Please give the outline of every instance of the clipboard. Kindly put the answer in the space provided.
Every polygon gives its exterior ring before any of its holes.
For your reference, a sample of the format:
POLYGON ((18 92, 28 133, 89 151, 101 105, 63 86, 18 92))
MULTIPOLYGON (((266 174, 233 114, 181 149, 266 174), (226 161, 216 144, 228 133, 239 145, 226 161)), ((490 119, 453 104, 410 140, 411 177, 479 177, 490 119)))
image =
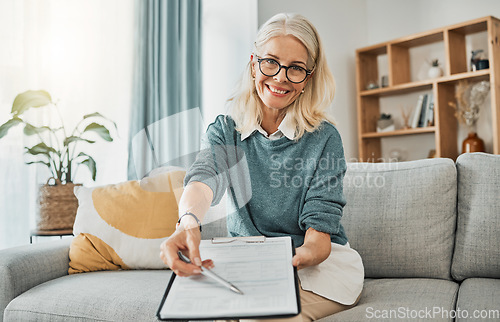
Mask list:
POLYGON ((253 236, 251 237, 232 237, 208 240, 202 240, 200 247, 201 258, 210 258, 214 260, 215 267, 213 271, 234 284, 243 291, 244 295, 236 294, 203 276, 177 277, 174 272, 170 279, 157 312, 158 320, 178 321, 185 320, 223 320, 269 318, 284 318, 296 316, 301 312, 300 296, 297 273, 297 269, 291 265, 291 258, 296 254, 291 237, 273 237, 253 236))

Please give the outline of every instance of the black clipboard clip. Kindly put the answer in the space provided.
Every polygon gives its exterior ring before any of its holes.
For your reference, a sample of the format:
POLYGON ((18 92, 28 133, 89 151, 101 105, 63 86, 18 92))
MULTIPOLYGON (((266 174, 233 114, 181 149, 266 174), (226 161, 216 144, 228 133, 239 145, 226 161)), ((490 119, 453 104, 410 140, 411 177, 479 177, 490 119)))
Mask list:
POLYGON ((224 244, 231 243, 235 241, 239 241, 247 243, 263 243, 267 240, 265 236, 249 236, 247 237, 224 237, 212 238, 211 240, 212 244, 224 244))

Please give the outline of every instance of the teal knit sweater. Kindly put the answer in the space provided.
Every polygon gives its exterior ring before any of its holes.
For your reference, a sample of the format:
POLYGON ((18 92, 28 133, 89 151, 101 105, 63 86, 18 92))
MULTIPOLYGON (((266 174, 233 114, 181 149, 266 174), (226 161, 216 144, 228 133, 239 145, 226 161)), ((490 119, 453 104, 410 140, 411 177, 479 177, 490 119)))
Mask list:
POLYGON ((345 203, 342 182, 346 169, 342 143, 339 133, 333 124, 325 122, 315 131, 311 133, 306 132, 298 141, 292 141, 285 137, 275 140, 270 140, 257 131, 241 142, 241 134, 235 130, 235 123, 230 117, 220 115, 208 128, 202 144, 202 149, 186 175, 185 184, 194 181, 199 181, 208 185, 214 193, 213 205, 218 204, 227 189, 230 204, 228 208, 227 228, 230 236, 251 236, 262 235, 270 237, 291 236, 296 247, 302 246, 304 240, 305 232, 311 227, 318 231, 330 234, 332 242, 344 245, 348 241, 340 221, 345 203))

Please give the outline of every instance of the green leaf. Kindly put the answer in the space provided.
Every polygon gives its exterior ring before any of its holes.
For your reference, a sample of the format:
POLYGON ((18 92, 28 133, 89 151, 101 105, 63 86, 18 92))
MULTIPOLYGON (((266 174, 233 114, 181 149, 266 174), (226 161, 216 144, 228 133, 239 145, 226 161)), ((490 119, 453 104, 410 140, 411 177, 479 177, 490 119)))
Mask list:
POLYGON ((26 123, 26 125, 24 129, 24 134, 28 136, 41 133, 48 130, 51 130, 51 128, 47 126, 37 127, 34 126, 28 123, 26 123))
POLYGON ((92 180, 95 181, 96 179, 96 164, 95 160, 91 157, 82 153, 80 153, 79 156, 86 155, 88 158, 79 163, 84 164, 89 168, 89 169, 92 175, 92 180))
POLYGON ((85 115, 83 118, 85 119, 93 117, 99 117, 104 119, 110 122, 114 125, 115 129, 116 130, 117 130, 117 126, 115 122, 108 118, 97 112, 94 113, 85 115))
POLYGON ((26 146, 27 151, 25 152, 34 155, 43 154, 48 156, 50 160, 50 153, 54 153, 58 155, 60 154, 53 148, 48 146, 44 143, 42 142, 30 148, 27 148, 26 146))
POLYGON ((96 142, 94 141, 82 138, 75 136, 69 136, 71 137, 67 137, 64 141, 64 146, 68 146, 70 143, 78 141, 84 141, 91 144, 96 142))
POLYGON ((42 164, 46 166, 50 169, 50 164, 48 162, 40 161, 32 161, 30 162, 26 162, 26 164, 31 165, 29 164, 34 164, 38 163, 42 164))
POLYGON ((84 130, 83 132, 87 132, 92 131, 97 133, 100 137, 109 142, 112 142, 113 140, 108 129, 105 126, 95 123, 96 122, 89 124, 84 130))
POLYGON ((15 116, 13 118, 9 120, 5 123, 0 126, 0 139, 6 135, 11 127, 18 125, 18 124, 23 122, 21 119, 15 116))
POLYGON ((29 90, 17 95, 13 103, 11 113, 15 115, 20 115, 30 108, 35 107, 35 108, 45 106, 53 102, 50 95, 48 92, 41 90, 35 91, 29 90))

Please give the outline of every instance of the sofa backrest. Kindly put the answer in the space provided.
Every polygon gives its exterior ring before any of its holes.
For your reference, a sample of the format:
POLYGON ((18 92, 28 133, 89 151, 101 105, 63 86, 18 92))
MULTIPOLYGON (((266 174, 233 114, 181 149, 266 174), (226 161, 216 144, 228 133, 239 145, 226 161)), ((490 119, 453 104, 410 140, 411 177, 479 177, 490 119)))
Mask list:
POLYGON ((451 279, 450 269, 454 244, 456 221, 456 196, 457 188, 455 163, 450 159, 427 159, 414 161, 395 163, 349 163, 344 182, 344 191, 347 202, 342 220, 350 245, 360 253, 365 267, 365 276, 369 278, 383 278, 414 277, 451 279))
POLYGON ((500 278, 500 156, 482 153, 462 154, 457 160, 458 182, 458 211, 456 245, 453 259, 452 270, 453 277, 460 281, 466 278, 471 277, 500 278))

